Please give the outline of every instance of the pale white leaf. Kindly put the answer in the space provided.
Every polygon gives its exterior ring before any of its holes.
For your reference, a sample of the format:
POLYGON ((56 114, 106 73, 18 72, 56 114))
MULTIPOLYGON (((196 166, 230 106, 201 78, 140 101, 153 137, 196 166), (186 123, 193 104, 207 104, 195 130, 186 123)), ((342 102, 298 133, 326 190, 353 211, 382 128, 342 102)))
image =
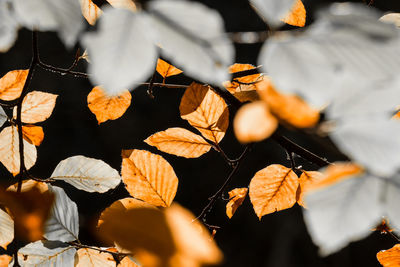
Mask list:
POLYGON ((381 197, 385 199, 385 209, 384 207, 385 212, 383 215, 387 216, 389 220, 389 225, 394 228, 397 233, 400 233, 400 211, 399 207, 400 199, 400 173, 398 173, 390 179, 387 180, 381 197))
POLYGON ((87 49, 92 64, 89 65, 89 72, 91 75, 91 80, 93 84, 101 84, 105 91, 110 95, 116 95, 127 89, 134 87, 135 83, 143 82, 150 75, 154 68, 157 57, 156 49, 154 45, 151 35, 152 30, 146 14, 142 12, 134 13, 128 10, 124 9, 105 8, 102 15, 99 20, 99 28, 97 32, 86 33, 81 40, 87 49))
POLYGON ((269 25, 274 26, 278 26, 284 23, 282 20, 291 10, 295 3, 295 0, 250 0, 250 2, 256 9, 260 16, 264 18, 269 25))
POLYGON ((189 75, 204 82, 220 85, 224 81, 229 80, 228 67, 233 63, 234 57, 234 48, 232 42, 228 39, 224 30, 224 26, 223 19, 217 11, 207 7, 201 3, 181 0, 173 0, 171 1, 153 1, 149 2, 148 9, 152 16, 153 27, 157 32, 156 42, 162 48, 162 52, 176 65, 189 75))
POLYGON ((7 116, 3 108, 1 106, 0 108, 0 128, 7 120, 7 116))
POLYGON ((18 263, 23 267, 33 267, 31 266, 40 267, 67 266, 74 266, 76 250, 75 248, 59 241, 54 241, 40 240, 33 243, 30 243, 18 251, 18 263))
POLYGON ((78 210, 76 205, 66 194, 62 188, 54 186, 49 185, 49 191, 55 194, 55 200, 48 219, 45 224, 45 230, 44 237, 49 240, 58 240, 64 242, 68 242, 73 241, 78 239, 79 231, 79 217, 78 210))
POLYGON ((12 1, 8 0, 0 0, 0 52, 7 52, 9 49, 14 43, 17 37, 18 28, 18 24, 13 13, 11 9, 12 5, 12 1))
POLYGON ((380 20, 387 23, 391 23, 395 25, 396 27, 400 28, 400 13, 390 13, 383 16, 378 20, 380 20))
POLYGON ((84 190, 88 192, 96 192, 103 193, 116 187, 121 182, 121 178, 118 172, 103 161, 82 156, 73 156, 61 161, 52 173, 51 178, 57 180, 62 180, 81 190, 84 190))
POLYGON ((6 249, 8 244, 14 239, 14 222, 10 215, 1 209, 0 210, 0 246, 6 249))

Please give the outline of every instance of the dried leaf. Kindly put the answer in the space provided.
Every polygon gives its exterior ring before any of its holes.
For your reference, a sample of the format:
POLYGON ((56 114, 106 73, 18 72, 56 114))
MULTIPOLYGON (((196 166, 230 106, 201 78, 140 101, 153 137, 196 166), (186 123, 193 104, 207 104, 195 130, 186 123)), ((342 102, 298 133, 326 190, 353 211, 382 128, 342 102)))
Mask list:
POLYGON ((306 206, 304 202, 304 195, 313 185, 314 184, 319 182, 326 177, 321 172, 313 171, 303 171, 299 179, 299 186, 297 192, 297 203, 305 208, 306 206))
MULTIPOLYGON (((0 161, 14 176, 18 174, 20 170, 20 163, 19 144, 18 131, 16 126, 10 126, 3 129, 0 133, 0 161)), ((36 147, 24 139, 23 138, 24 150, 24 161, 26 169, 29 169, 35 164, 37 156, 36 147)))
POLYGON ((240 142, 244 143, 255 142, 260 141, 271 136, 278 126, 278 122, 276 118, 271 114, 266 104, 261 101, 249 103, 240 108, 235 117, 233 122, 234 126, 234 131, 237 138, 240 142))
MULTIPOLYGON (((32 91, 26 95, 22 103, 21 120, 25 123, 34 123, 41 122, 45 120, 50 117, 52 113, 55 106, 56 102, 57 95, 38 91, 32 91)), ((14 119, 17 115, 17 109, 15 106, 14 111, 14 119)))
POLYGON ((94 25, 99 16, 102 14, 102 10, 91 0, 80 0, 80 2, 82 13, 84 17, 87 21, 89 24, 94 25))
POLYGON ((170 128, 164 131, 158 132, 149 137, 143 141, 148 144, 156 147, 160 150, 167 153, 188 158, 195 158, 199 157, 210 150, 211 145, 200 136, 193 133, 183 128, 170 128))
POLYGON ((229 199, 230 199, 226 206, 226 213, 229 218, 232 218, 237 209, 243 202, 247 194, 248 190, 247 188, 238 188, 231 190, 229 193, 229 199))
POLYGON ((141 199, 153 205, 166 207, 170 205, 176 194, 178 183, 178 179, 172 167, 165 159, 158 155, 142 150, 123 150, 122 153, 122 170, 121 170, 123 182, 124 182, 128 191, 133 197, 141 199))
POLYGON ((391 23, 395 25, 396 25, 396 27, 400 28, 400 13, 390 13, 381 17, 379 20, 387 23, 391 23))
POLYGON ((26 125, 22 127, 23 136, 25 140, 32 144, 36 146, 39 146, 42 142, 44 138, 44 132, 42 127, 33 125, 26 125))
POLYGON ((96 267, 100 266, 109 267, 115 267, 116 263, 112 255, 108 253, 99 251, 94 249, 84 248, 80 248, 77 252, 75 256, 75 267, 96 267))
POLYGON ((9 266, 10 263, 12 259, 12 257, 8 255, 4 254, 5 255, 0 255, 0 266, 3 267, 9 266))
MULTIPOLYGON (((1 209, 0 210, 0 246, 4 248, 5 249, 7 249, 8 244, 10 244, 14 238, 14 222, 10 215, 6 212, 1 209)), ((4 266, 2 265, 0 264, 0 266, 4 266)))
POLYGON ((186 120, 202 134, 207 139, 215 143, 219 143, 224 136, 229 124, 229 111, 223 98, 214 92, 210 86, 206 86, 193 82, 186 90, 182 98, 179 109, 182 118, 186 120))
POLYGON ((295 26, 304 27, 306 22, 306 11, 304 6, 301 0, 296 0, 296 1, 290 12, 286 17, 282 19, 282 21, 288 24, 295 26))
POLYGON ((26 79, 28 74, 28 70, 13 70, 4 75, 0 80, 0 99, 3 100, 8 101, 16 99, 21 95, 26 79))
POLYGON ((400 265, 400 244, 396 244, 390 249, 381 251, 377 253, 377 258, 381 265, 385 267, 399 267, 400 265))
POLYGON ((116 96, 108 96, 100 86, 95 86, 89 94, 87 98, 88 106, 91 112, 95 114, 99 124, 104 122, 108 120, 114 120, 120 118, 125 112, 131 104, 131 93, 127 90, 121 91, 121 93, 116 96))
POLYGON ((256 214, 260 219, 264 215, 285 209, 292 207, 296 202, 296 192, 299 183, 297 175, 290 169, 278 164, 273 164, 257 172, 250 182, 249 189, 249 196, 256 214))
POLYGON ((164 78, 182 73, 183 71, 177 68, 172 65, 161 59, 158 59, 157 64, 156 71, 164 78))

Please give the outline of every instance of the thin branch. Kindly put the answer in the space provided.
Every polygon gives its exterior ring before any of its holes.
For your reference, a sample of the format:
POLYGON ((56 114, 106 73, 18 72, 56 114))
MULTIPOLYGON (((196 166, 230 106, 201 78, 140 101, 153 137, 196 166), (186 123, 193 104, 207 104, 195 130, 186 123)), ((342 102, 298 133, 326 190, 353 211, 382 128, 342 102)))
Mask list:
POLYGON ((46 64, 40 61, 38 62, 38 66, 45 70, 62 75, 66 75, 67 74, 80 78, 84 78, 88 79, 89 77, 89 75, 87 73, 72 71, 70 69, 66 69, 55 67, 51 65, 46 64))
POLYGON ((120 260, 122 260, 122 258, 126 256, 131 255, 131 254, 126 253, 116 252, 105 250, 97 247, 86 245, 76 242, 67 242, 67 244, 68 244, 75 247, 79 249, 80 248, 86 248, 95 250, 103 253, 107 253, 112 255, 116 257, 120 260))

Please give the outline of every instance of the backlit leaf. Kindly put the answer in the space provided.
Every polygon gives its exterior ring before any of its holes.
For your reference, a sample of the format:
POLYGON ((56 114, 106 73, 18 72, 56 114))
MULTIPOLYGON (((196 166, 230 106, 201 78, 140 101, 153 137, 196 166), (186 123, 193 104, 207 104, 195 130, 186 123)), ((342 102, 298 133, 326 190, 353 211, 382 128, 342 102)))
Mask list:
POLYGON ((85 18, 89 24, 94 25, 99 16, 102 14, 102 10, 95 4, 94 4, 92 0, 79 0, 80 2, 82 13, 85 18))
MULTIPOLYGON (((13 126, 10 126, 3 129, 0 133, 0 161, 14 176, 19 173, 20 169, 19 139, 17 127, 13 126)), ((23 139, 24 149, 24 163, 26 168, 29 169, 35 164, 37 156, 36 146, 23 139)))
POLYGON ((12 257, 8 255, 4 254, 5 255, 0 255, 0 266, 4 267, 9 266, 10 263, 12 259, 12 257))
POLYGON ((400 28, 400 13, 390 13, 381 17, 379 20, 384 22, 391 23, 395 25, 400 28))
POLYGON ((290 12, 286 17, 282 19, 285 23, 295 26, 303 27, 305 25, 306 19, 306 11, 304 6, 301 0, 296 0, 296 1, 290 12))
POLYGON ((256 142, 260 141, 267 138, 272 135, 278 126, 278 121, 270 112, 267 105, 261 101, 249 103, 240 108, 235 117, 233 122, 234 130, 236 136, 239 141, 243 143, 256 142))
POLYGON ((0 80, 0 99, 3 100, 7 101, 16 99, 20 96, 26 80, 28 74, 28 70, 13 70, 4 75, 0 80))
POLYGON ((136 11, 137 9, 135 4, 133 0, 105 0, 112 6, 115 8, 123 8, 132 11, 136 11))
POLYGON ((211 145, 200 136, 193 133, 183 128, 170 128, 164 131, 158 132, 149 137, 144 141, 148 144, 156 147, 160 150, 167 153, 188 158, 197 158, 206 153, 211 149, 211 145))
POLYGON ((377 253, 377 258, 380 263, 383 267, 399 267, 400 265, 400 244, 396 244, 391 248, 387 250, 383 250, 377 253))
POLYGON ((296 202, 296 192, 299 184, 297 175, 289 168, 277 164, 273 164, 257 172, 250 182, 249 189, 249 196, 256 214, 260 219, 264 215, 285 209, 292 207, 296 202))
POLYGON ((170 64, 163 60, 162 59, 158 59, 157 64, 156 71, 164 78, 182 73, 182 70, 179 69, 170 64))
MULTIPOLYGON (((25 96, 22 105, 21 118, 22 122, 27 123, 34 123, 41 122, 45 120, 50 117, 52 113, 56 103, 56 99, 58 96, 54 94, 37 91, 32 91, 25 96)), ((17 115, 17 109, 15 106, 14 111, 14 119, 17 115)))
POLYGON ((177 190, 178 183, 178 179, 172 167, 165 159, 158 155, 142 150, 122 150, 122 178, 128 192, 134 197, 145 201, 153 205, 166 207, 170 205, 174 198, 177 190))
POLYGON ((326 177, 320 172, 314 171, 303 171, 299 179, 299 186, 296 194, 298 204, 306 208, 306 204, 304 202, 304 195, 313 185, 314 184, 319 182, 326 177))
POLYGON ((247 188, 238 188, 231 190, 229 193, 229 199, 230 199, 226 206, 226 213, 229 218, 232 218, 237 209, 243 202, 247 194, 248 190, 247 188))
POLYGON ((213 91, 210 86, 203 85, 193 82, 186 90, 182 98, 179 109, 182 118, 186 120, 202 134, 207 139, 215 143, 219 143, 224 136, 229 124, 229 111, 225 102, 224 99, 213 91))
POLYGON ((75 267, 96 267, 100 266, 109 267, 115 267, 116 263, 113 257, 110 253, 103 252, 93 249, 86 248, 82 248, 77 251, 75 258, 75 267))
POLYGON ((250 0, 250 2, 253 6, 261 17, 270 25, 276 27, 282 24, 282 20, 290 11, 294 5, 296 0, 250 0))
MULTIPOLYGON (((8 244, 11 243, 14 238, 14 222, 10 215, 1 209, 0 210, 0 246, 4 248, 5 249, 7 249, 8 244)), ((2 266, 1 263, 0 266, 2 266)))
POLYGON ((135 262, 131 260, 129 256, 127 256, 123 258, 118 265, 118 267, 139 267, 141 266, 135 263, 135 262))
POLYGON ((43 128, 39 126, 31 125, 24 125, 26 126, 22 126, 22 130, 24 139, 30 143, 36 146, 39 146, 42 142, 44 138, 44 135, 43 128))
POLYGON ((7 52, 12 46, 17 38, 18 24, 13 11, 11 7, 10 6, 11 0, 7 1, 0 1, 0 18, 1 16, 0 25, 0 32, 2 33, 0 37, 0 52, 7 52))
POLYGON ((108 96, 100 86, 95 86, 89 94, 87 98, 88 106, 92 113, 94 113, 99 124, 104 122, 108 120, 114 120, 120 118, 125 112, 131 103, 131 95, 129 91, 125 90, 119 94, 115 96, 108 96))
POLYGON ((73 156, 61 161, 52 173, 51 178, 57 180, 61 180, 72 185, 77 188, 89 192, 96 192, 103 193, 118 186, 121 182, 121 178, 118 172, 103 161, 82 156, 73 156))

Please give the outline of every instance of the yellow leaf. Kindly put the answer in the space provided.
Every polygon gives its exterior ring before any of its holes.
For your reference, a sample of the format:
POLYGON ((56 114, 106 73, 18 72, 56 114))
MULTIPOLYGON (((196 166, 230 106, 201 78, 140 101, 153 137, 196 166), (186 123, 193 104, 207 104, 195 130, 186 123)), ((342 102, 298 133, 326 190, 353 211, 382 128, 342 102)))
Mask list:
POLYGON ((134 2, 134 0, 108 0, 106 1, 110 3, 114 8, 121 8, 129 10, 134 12, 135 11, 137 10, 136 6, 134 2))
POLYGON ((264 215, 285 209, 292 207, 296 202, 296 192, 299 184, 297 175, 290 169, 278 164, 273 164, 257 172, 250 182, 249 189, 249 196, 256 214, 260 219, 264 215))
POLYGON ((102 13, 102 10, 95 4, 94 4, 92 0, 80 0, 81 10, 84 17, 86 19, 89 24, 93 25, 95 24, 97 19, 99 18, 102 13))
POLYGON ((9 72, 0 79, 0 99, 3 100, 8 101, 16 99, 21 95, 26 79, 28 74, 28 70, 14 70, 9 72))
POLYGON ((304 6, 301 0, 297 0, 289 14, 284 18, 281 20, 284 22, 291 25, 295 26, 304 27, 306 22, 306 11, 304 6))
POLYGON ((12 257, 8 255, 0 255, 0 267, 5 267, 9 266, 9 264, 12 259, 12 257))
MULTIPOLYGON (((20 169, 20 163, 19 144, 18 131, 16 126, 10 126, 3 129, 0 133, 0 161, 14 176, 19 173, 20 169)), ((29 169, 35 164, 37 156, 36 147, 24 139, 23 138, 24 150, 24 161, 26 169, 29 169)))
POLYGON ((297 203, 305 208, 306 206, 304 202, 304 195, 309 189, 313 184, 317 183, 322 180, 324 176, 321 172, 313 171, 303 171, 299 179, 299 186, 297 192, 297 203))
POLYGON ((177 68, 172 65, 161 59, 158 59, 157 64, 156 71, 164 78, 182 73, 183 71, 177 68))
POLYGON ((255 142, 260 141, 267 138, 272 135, 278 126, 278 122, 276 118, 270 113, 268 108, 266 104, 260 101, 259 101, 246 104, 240 108, 235 117, 233 122, 235 135, 240 142, 244 143, 255 142))
POLYGON ((226 213, 229 218, 232 218, 237 209, 243 202, 247 194, 248 190, 247 188, 238 188, 234 189, 229 192, 229 197, 230 199, 226 206, 226 213))
POLYGON ((115 267, 116 263, 113 257, 110 253, 101 252, 97 250, 86 248, 82 248, 77 250, 77 252, 75 256, 75 267, 96 267, 100 266, 109 267, 115 267))
POLYGON ((14 238, 14 222, 10 215, 5 211, 2 210, 4 209, 0 209, 0 246, 4 248, 5 249, 7 249, 8 244, 10 244, 14 238))
MULTIPOLYGON (((56 102, 57 95, 38 91, 32 91, 26 95, 22 103, 21 120, 25 123, 34 123, 41 122, 45 120, 50 117, 52 113, 55 106, 56 102)), ((17 109, 15 106, 14 111, 14 119, 17 115, 17 109)))
POLYGON ((134 197, 145 201, 153 205, 166 207, 171 204, 176 194, 178 183, 178 179, 172 167, 165 159, 158 155, 142 150, 122 150, 122 178, 128 192, 134 197))
POLYGON ((381 265, 385 267, 400 267, 400 244, 396 244, 390 249, 381 251, 377 253, 377 258, 381 265))
POLYGON ((202 135, 207 139, 215 143, 219 143, 224 136, 229 124, 229 111, 225 102, 222 97, 215 93, 210 86, 203 85, 193 82, 186 90, 182 98, 179 109, 182 118, 186 120, 194 127, 199 130, 202 135))
POLYGON ((193 133, 185 129, 181 128, 169 128, 167 130, 155 133, 143 141, 150 145, 156 147, 160 150, 167 153, 188 158, 195 158, 199 157, 210 150, 211 145, 200 136, 193 133))
POLYGON ((110 96, 106 95, 103 89, 99 86, 92 89, 87 98, 88 106, 91 112, 95 114, 99 124, 104 122, 108 120, 114 120, 120 118, 125 112, 131 103, 131 93, 127 90, 117 96, 110 96))
POLYGON ((36 146, 39 146, 42 142, 44 138, 44 135, 43 128, 39 126, 31 125, 27 125, 22 127, 23 136, 25 140, 32 144, 36 146))

